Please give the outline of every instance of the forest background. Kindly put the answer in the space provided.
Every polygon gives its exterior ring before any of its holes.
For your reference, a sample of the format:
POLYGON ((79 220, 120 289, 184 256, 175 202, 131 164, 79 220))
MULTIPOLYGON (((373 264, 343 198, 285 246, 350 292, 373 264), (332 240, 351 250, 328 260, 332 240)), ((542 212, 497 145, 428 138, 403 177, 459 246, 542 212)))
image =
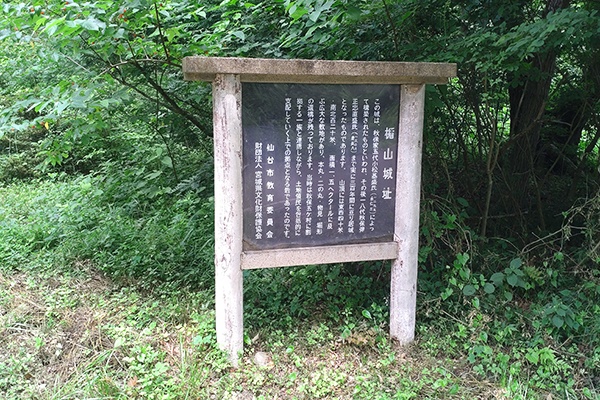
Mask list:
POLYGON ((600 130, 600 3, 596 0, 393 0, 371 1, 278 0, 253 3, 238 1, 38 1, 23 3, 10 1, 0 4, 0 332, 0 344, 8 350, 0 358, 0 393, 9 398, 193 398, 237 396, 241 398, 597 398, 600 394, 600 130), (214 325, 212 112, 210 84, 183 82, 181 61, 187 55, 387 61, 457 62, 459 76, 446 86, 427 86, 423 154, 417 341, 408 348, 399 348, 387 337, 389 263, 370 262, 246 272, 245 277, 246 361, 240 370, 230 370, 215 344, 214 325), (264 367, 255 358, 260 352, 270 359, 264 367))

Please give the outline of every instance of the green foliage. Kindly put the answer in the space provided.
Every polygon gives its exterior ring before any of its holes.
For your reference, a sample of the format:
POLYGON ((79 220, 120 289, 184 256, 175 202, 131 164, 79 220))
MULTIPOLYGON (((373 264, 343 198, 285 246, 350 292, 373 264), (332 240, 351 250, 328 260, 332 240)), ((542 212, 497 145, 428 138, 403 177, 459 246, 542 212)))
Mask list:
POLYGON ((40 2, 28 4, 4 3, 0 23, 0 58, 6 66, 2 77, 10 83, 3 94, 15 96, 0 113, 0 137, 9 133, 39 128, 48 132, 40 150, 46 157, 46 163, 54 165, 63 163, 77 146, 85 145, 110 135, 115 117, 125 114, 130 122, 138 124, 159 137, 167 147, 172 146, 171 140, 185 140, 187 144, 198 145, 197 137, 211 133, 204 121, 207 98, 202 90, 192 93, 188 84, 184 86, 179 73, 181 59, 184 55, 202 53, 213 39, 198 40, 197 33, 206 17, 197 16, 195 5, 169 3, 161 5, 136 1, 123 4, 111 3, 40 2), (157 120, 164 110, 173 112, 191 123, 187 126, 168 123, 174 117, 167 115, 160 124, 157 120), (178 132, 170 131, 178 126, 178 132))
POLYGON ((261 328, 265 326, 282 327, 290 327, 295 325, 294 320, 298 318, 304 319, 316 313, 323 313, 323 317, 333 318, 336 324, 346 320, 346 325, 355 324, 350 330, 357 325, 357 317, 362 310, 373 310, 374 325, 387 323, 386 313, 389 306, 383 302, 388 297, 389 279, 389 263, 377 262, 366 262, 353 265, 329 265, 245 271, 245 282, 244 297, 249 300, 245 303, 246 321, 252 321, 252 329, 261 328), (351 316, 342 317, 349 309, 351 316), (286 319, 278 317, 285 311, 286 319))
MULTIPOLYGON (((152 197, 136 193, 128 178, 138 183, 148 178, 106 165, 105 175, 52 181, 15 184, 1 188, 0 239, 3 270, 51 271, 59 267, 69 275, 85 259, 113 276, 138 277, 138 285, 168 296, 159 300, 146 300, 132 289, 122 289, 110 309, 128 311, 117 325, 105 328, 114 339, 131 386, 119 386, 112 381, 97 379, 89 382, 103 396, 158 394, 173 396, 184 387, 160 341, 140 341, 163 326, 163 322, 180 323, 194 318, 196 308, 212 306, 212 241, 199 250, 212 235, 210 201, 202 196, 201 179, 186 178, 178 189, 152 197), (177 296, 184 284, 199 290, 197 302, 189 305, 177 296), (129 192, 126 196, 119 196, 118 186, 129 192), (106 180, 106 176, 118 177, 113 185, 106 180), (201 257, 203 265, 193 263, 201 257)), ((552 274, 535 278, 534 261, 524 255, 488 259, 489 267, 473 243, 469 252, 458 253, 452 263, 442 269, 443 279, 434 285, 436 270, 420 276, 418 348, 432 352, 433 357, 466 360, 460 368, 472 370, 483 380, 491 380, 517 397, 526 381, 527 391, 595 395, 582 376, 597 376, 600 367, 597 349, 600 308, 596 305, 600 294, 597 273, 584 283, 565 273, 564 264, 571 254, 551 255, 552 274), (502 270, 503 278, 494 282, 492 270, 502 270), (512 275, 524 280, 525 287, 513 282, 512 275), (566 351, 559 346, 568 339, 571 343, 566 351), (496 290, 490 294, 485 284, 492 284, 496 290), (510 300, 504 293, 514 293, 510 300)), ((385 327, 389 317, 387 303, 389 275, 388 266, 381 263, 361 263, 354 265, 313 266, 252 271, 245 276, 245 316, 250 350, 257 344, 255 336, 265 338, 268 348, 285 354, 294 371, 285 373, 287 387, 309 396, 326 396, 337 392, 348 377, 310 367, 300 348, 305 344, 325 347, 327 355, 340 344, 379 353, 382 358, 374 367, 382 377, 384 383, 363 372, 355 376, 351 389, 356 397, 376 396, 390 390, 400 396, 434 397, 460 395, 465 389, 457 378, 433 367, 411 379, 412 387, 392 367, 399 354, 392 355, 385 327)), ((207 382, 207 376, 224 374, 228 366, 218 351, 212 318, 200 318, 189 342, 203 355, 198 368, 197 382, 207 382)), ((68 286, 43 296, 48 327, 59 327, 61 310, 82 306, 75 289, 68 286)), ((246 378, 256 390, 269 380, 268 372, 253 372, 246 378)), ((445 255, 438 242, 454 236, 457 225, 441 231, 432 245, 445 255)), ((218 391, 234 390, 223 382, 218 391)), ((32 339, 32 346, 46 347, 32 339)), ((13 362, 5 370, 17 368, 13 362)))
POLYGON ((43 254, 51 255, 54 263, 66 266, 77 260, 93 260, 106 271, 121 277, 147 277, 147 285, 151 286, 159 282, 173 281, 186 284, 204 284, 212 287, 212 209, 213 205, 210 199, 198 197, 192 192, 175 201, 169 200, 166 194, 150 196, 145 193, 146 188, 138 183, 130 186, 140 186, 138 195, 119 201, 120 194, 111 185, 122 185, 124 180, 106 182, 102 179, 86 177, 76 181, 74 187, 67 183, 60 184, 53 188, 43 185, 48 190, 42 195, 38 194, 24 202, 24 192, 3 191, 3 201, 14 206, 9 212, 0 215, 0 223, 3 227, 0 237, 0 260, 3 268, 20 268, 26 260, 39 258, 43 254), (170 213, 163 213, 166 208, 172 209, 170 213))
POLYGON ((150 399, 167 399, 176 398, 174 393, 175 379, 168 374, 170 367, 167 363, 163 362, 164 353, 157 351, 147 344, 134 346, 130 351, 131 356, 124 357, 122 360, 129 364, 129 368, 134 376, 139 377, 136 382, 137 388, 134 395, 150 399))
MULTIPOLYGON (((597 167, 599 21, 597 5, 587 0, 549 11, 550 2, 505 2, 388 0, 381 2, 308 0, 250 3, 233 0, 201 2, 143 1, 77 3, 35 0, 29 3, 3 2, 0 11, 0 269, 8 273, 46 273, 58 269, 70 274, 82 265, 92 265, 122 283, 134 283, 151 292, 176 292, 172 301, 143 301, 143 296, 126 290, 117 295, 111 310, 127 310, 120 320, 104 327, 115 346, 99 351, 83 372, 89 397, 209 398, 252 389, 257 398, 294 393, 300 397, 411 398, 486 398, 469 390, 455 369, 467 371, 512 399, 551 395, 595 398, 600 365, 599 205, 597 167), (378 262, 245 271, 246 343, 251 352, 265 346, 287 363, 277 374, 259 369, 246 357, 247 374, 228 373, 227 363, 216 347, 212 315, 197 316, 176 297, 182 286, 200 291, 204 309, 212 304, 213 266, 213 179, 211 153, 210 86, 185 83, 181 75, 182 58, 189 55, 458 62, 459 76, 447 86, 427 87, 419 265, 419 313, 416 351, 430 352, 434 365, 410 367, 392 349, 385 327, 389 317, 389 264, 378 262), (170 324, 193 322, 193 327, 181 327, 179 359, 175 362, 155 317, 170 324), (368 349, 359 362, 338 360, 322 366, 301 351, 304 343, 340 357, 368 349), (511 165, 525 161, 522 184, 514 186, 511 165), (531 148, 526 158, 513 155, 525 135, 531 148), (540 102, 532 120, 523 117, 523 106, 540 102), (123 369, 107 372, 112 363, 123 369)), ((28 341, 29 349, 0 364, 0 391, 14 397, 25 394, 27 370, 50 342, 38 335, 28 341)), ((81 307, 75 291, 63 289, 45 297, 43 317, 50 330, 60 327, 61 309, 81 307)), ((48 397, 81 397, 77 381, 48 397)), ((8 308, 8 294, 0 302, 8 308)))

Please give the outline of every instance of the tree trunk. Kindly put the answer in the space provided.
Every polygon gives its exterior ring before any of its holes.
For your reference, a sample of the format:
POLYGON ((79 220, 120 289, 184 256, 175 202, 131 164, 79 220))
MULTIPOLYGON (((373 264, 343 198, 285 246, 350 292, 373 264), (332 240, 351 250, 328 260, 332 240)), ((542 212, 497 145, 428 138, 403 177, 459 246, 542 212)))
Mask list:
MULTIPOLYGON (((509 94, 511 129, 510 135, 513 142, 512 149, 506 161, 505 170, 509 172, 510 180, 507 184, 513 211, 517 216, 529 211, 536 197, 534 181, 534 169, 542 124, 542 120, 548 98, 549 90, 554 72, 557 53, 552 49, 544 53, 539 53, 532 56, 530 73, 521 77, 515 87, 509 87, 509 94)), ((569 7, 568 0, 548 0, 543 15, 544 19, 549 13, 569 7)), ((527 229, 524 225, 525 221, 521 217, 522 228, 527 229)))

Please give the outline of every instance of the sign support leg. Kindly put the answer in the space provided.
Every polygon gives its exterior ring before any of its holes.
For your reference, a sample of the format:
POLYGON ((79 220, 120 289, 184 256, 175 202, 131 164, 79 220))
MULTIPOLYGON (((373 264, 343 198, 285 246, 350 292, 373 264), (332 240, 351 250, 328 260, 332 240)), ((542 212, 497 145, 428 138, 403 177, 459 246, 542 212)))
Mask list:
POLYGON ((395 227, 394 240, 399 243, 397 258, 392 261, 391 278, 390 313, 390 335, 402 344, 406 344, 414 341, 416 312, 417 272, 419 241, 419 214, 420 192, 422 137, 424 114, 424 103, 425 85, 401 85, 400 110, 398 136, 398 146, 395 221, 395 227))
POLYGON ((227 74, 217 74, 213 84, 214 158, 215 180, 215 296, 217 342, 221 349, 229 353, 233 367, 238 367, 238 353, 243 350, 243 274, 241 268, 242 238, 243 233, 242 178, 242 129, 241 106, 241 85, 239 75, 227 74))

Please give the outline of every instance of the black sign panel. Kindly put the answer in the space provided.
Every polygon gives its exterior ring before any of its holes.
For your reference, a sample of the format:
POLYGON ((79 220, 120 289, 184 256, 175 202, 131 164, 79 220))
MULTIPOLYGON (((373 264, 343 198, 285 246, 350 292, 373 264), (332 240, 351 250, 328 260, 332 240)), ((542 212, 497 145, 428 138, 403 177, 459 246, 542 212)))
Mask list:
POLYGON ((397 137, 400 87, 396 85, 333 85, 242 83, 243 167, 244 249, 268 249, 388 241, 393 240, 397 156, 398 146, 397 137))

